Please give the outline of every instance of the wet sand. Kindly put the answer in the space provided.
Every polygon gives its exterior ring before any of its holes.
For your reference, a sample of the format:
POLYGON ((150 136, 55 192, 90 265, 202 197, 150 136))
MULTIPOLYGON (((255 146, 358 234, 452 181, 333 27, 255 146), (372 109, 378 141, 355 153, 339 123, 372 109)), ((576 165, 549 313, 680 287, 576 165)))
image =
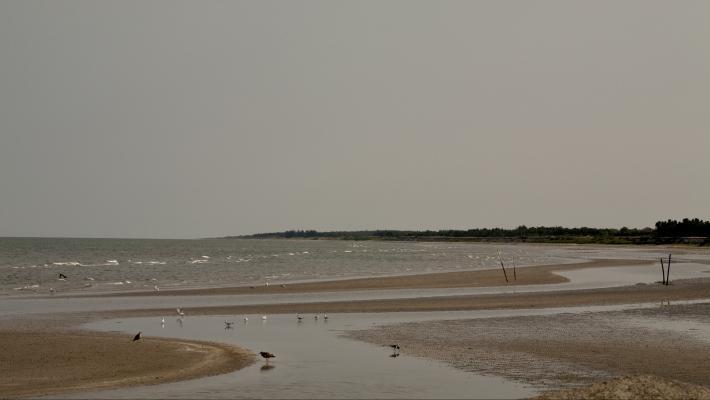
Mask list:
POLYGON ((694 393, 704 393, 705 399, 710 393, 710 342, 706 336, 694 334, 694 328, 683 328, 684 321, 708 322, 710 318, 710 302, 700 304, 660 306, 656 308, 609 312, 420 322, 390 325, 350 333, 355 338, 373 343, 398 342, 404 353, 440 360, 467 371, 500 375, 527 382, 545 389, 574 387, 625 375, 638 376, 651 376, 654 381, 652 386, 630 380, 557 394, 550 394, 550 398, 587 398, 598 392, 604 398, 645 398, 656 391, 660 394, 654 397, 696 398, 694 393), (623 393, 624 384, 630 392, 629 397, 611 397, 614 390, 623 393), (662 324, 671 321, 678 329, 665 329, 662 324), (693 385, 674 385, 668 381, 679 381, 693 385), (640 319, 646 322, 645 326, 634 322, 640 319), (678 396, 677 390, 687 390, 678 396))
POLYGON ((225 373, 242 368, 254 362, 254 356, 245 350, 222 344, 193 341, 181 341, 147 337, 133 343, 131 336, 81 331, 51 331, 47 332, 20 330, 1 330, 0 335, 0 346, 3 350, 0 354, 0 398, 32 396, 108 388, 161 383, 225 373))
MULTIPOLYGON (((684 300, 704 299, 710 297, 710 278, 673 281, 672 285, 666 286, 659 284, 643 284, 621 287, 596 289, 506 294, 474 295, 416 298, 320 302, 214 306, 184 308, 186 315, 217 315, 307 313, 392 312, 415 311, 449 311, 499 309, 520 309, 622 304, 684 300)), ((122 310, 103 312, 95 317, 121 317, 174 315, 175 309, 155 308, 154 309, 122 310)))
POLYGON ((660 378, 656 376, 640 375, 642 376, 626 376, 607 381, 598 382, 586 387, 550 392, 534 398, 534 400, 571 400, 578 399, 597 400, 620 399, 667 400, 686 400, 691 399, 706 400, 710 399, 710 389, 706 387, 660 378))

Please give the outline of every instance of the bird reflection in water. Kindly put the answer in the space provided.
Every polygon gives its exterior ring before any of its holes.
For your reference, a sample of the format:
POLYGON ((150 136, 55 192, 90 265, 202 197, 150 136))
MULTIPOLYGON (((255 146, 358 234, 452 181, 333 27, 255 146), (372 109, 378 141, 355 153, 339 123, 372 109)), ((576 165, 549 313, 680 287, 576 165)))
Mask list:
POLYGON ((275 365, 271 364, 265 364, 261 366, 260 370, 263 372, 271 370, 275 368, 275 365))
POLYGON ((398 353, 392 353, 394 354, 390 354, 389 357, 395 358, 400 356, 400 354, 398 353))

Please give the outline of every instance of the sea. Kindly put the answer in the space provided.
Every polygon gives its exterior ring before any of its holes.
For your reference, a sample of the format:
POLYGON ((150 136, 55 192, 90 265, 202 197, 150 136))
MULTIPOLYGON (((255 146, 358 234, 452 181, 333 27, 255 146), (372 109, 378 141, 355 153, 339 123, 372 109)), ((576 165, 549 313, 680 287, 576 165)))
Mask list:
POLYGON ((592 246, 484 243, 319 240, 209 239, 181 240, 141 239, 11 238, 0 238, 0 295, 46 294, 51 292, 78 293, 155 290, 273 284, 325 280, 499 268, 501 261, 508 267, 577 262, 597 258, 633 258, 654 259, 666 253, 663 249, 592 246))

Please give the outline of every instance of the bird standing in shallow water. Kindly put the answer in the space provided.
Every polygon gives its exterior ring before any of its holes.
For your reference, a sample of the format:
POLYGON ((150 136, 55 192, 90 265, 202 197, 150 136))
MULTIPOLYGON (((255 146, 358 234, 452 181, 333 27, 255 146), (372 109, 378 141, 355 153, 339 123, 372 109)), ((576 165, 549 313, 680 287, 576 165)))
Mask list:
POLYGON ((143 332, 139 332, 134 336, 133 340, 134 342, 140 340, 141 338, 141 333, 143 332))
POLYGON ((268 362, 269 358, 273 358, 276 356, 273 354, 268 352, 262 351, 259 354, 265 359, 268 364, 268 362))

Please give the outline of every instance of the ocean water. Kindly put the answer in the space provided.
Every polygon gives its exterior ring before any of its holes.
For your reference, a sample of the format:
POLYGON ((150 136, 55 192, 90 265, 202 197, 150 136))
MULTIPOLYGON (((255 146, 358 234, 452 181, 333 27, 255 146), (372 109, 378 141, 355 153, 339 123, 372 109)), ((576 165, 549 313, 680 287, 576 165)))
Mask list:
MULTIPOLYGON (((0 238, 0 295, 48 294, 51 288, 58 293, 139 290, 245 285, 348 278, 498 268, 500 251, 507 266, 515 262, 518 266, 573 262, 597 258, 633 258, 655 259, 665 253, 666 249, 544 245, 426 242, 343 241, 335 240, 268 240, 222 239, 179 240, 121 239, 21 238, 0 238)), ((707 259, 707 254, 699 254, 699 258, 707 259)))

